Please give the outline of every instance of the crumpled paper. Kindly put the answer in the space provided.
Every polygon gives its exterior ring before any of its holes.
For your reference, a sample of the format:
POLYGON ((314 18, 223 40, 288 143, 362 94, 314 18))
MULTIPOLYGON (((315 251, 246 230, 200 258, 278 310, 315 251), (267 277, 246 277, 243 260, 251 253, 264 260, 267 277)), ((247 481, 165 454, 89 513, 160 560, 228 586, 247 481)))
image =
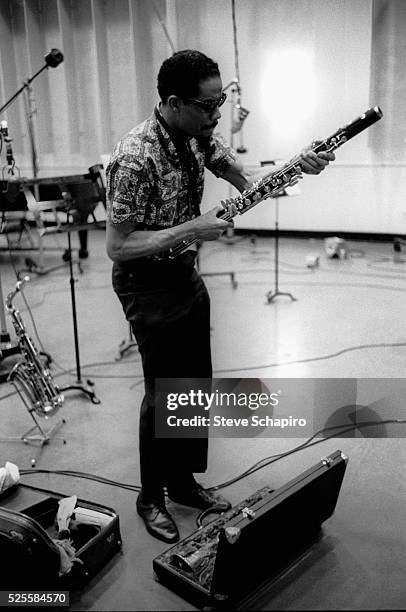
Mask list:
POLYGON ((77 501, 77 496, 74 495, 69 497, 61 499, 58 503, 59 504, 56 520, 58 531, 58 539, 53 540, 59 551, 60 555, 60 560, 59 577, 70 572, 74 563, 84 564, 80 559, 76 557, 76 550, 70 537, 70 531, 69 527, 72 515, 74 511, 77 501))
POLYGON ((60 555, 60 560, 59 577, 60 577, 70 572, 75 562, 83 565, 83 561, 76 557, 76 551, 72 544, 72 541, 67 539, 62 540, 58 540, 54 539, 53 542, 57 547, 59 551, 60 555))
POLYGON ((78 496, 74 495, 69 497, 61 499, 58 504, 59 506, 56 519, 58 530, 58 534, 61 540, 62 539, 70 536, 69 524, 77 502, 77 497, 78 496))
POLYGON ((14 485, 19 483, 20 477, 19 470, 16 465, 10 462, 6 462, 5 467, 0 468, 0 494, 7 489, 14 485))

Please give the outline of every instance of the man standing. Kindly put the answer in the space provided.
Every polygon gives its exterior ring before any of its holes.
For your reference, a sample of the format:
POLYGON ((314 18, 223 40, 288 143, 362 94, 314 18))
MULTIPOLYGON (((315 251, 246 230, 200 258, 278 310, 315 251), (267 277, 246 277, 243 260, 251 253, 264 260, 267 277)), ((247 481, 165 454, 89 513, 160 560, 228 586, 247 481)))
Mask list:
MULTIPOLYGON (((163 62, 158 75, 158 90, 161 101, 151 117, 129 132, 118 144, 107 168, 108 219, 107 224, 107 252, 113 263, 113 286, 122 304, 125 315, 131 326, 141 354, 145 385, 145 395, 141 408, 139 428, 140 469, 142 490, 137 500, 137 509, 151 535, 167 542, 175 542, 180 537, 176 525, 165 506, 164 487, 172 501, 204 510, 214 505, 226 511, 231 504, 222 497, 205 490, 195 481, 193 473, 206 471, 207 463, 207 439, 160 439, 154 437, 154 411, 161 409, 154 384, 158 378, 185 379, 189 378, 210 379, 212 375, 210 340, 210 301, 204 284, 194 266, 195 252, 190 249, 172 261, 157 260, 154 256, 175 246, 183 240, 216 240, 231 224, 216 216, 222 209, 220 205, 200 215, 205 168, 234 185, 240 192, 250 186, 246 172, 234 153, 214 131, 221 116, 219 109, 225 100, 218 65, 199 51, 186 50, 178 52, 163 62)), ((317 174, 334 158, 334 154, 308 152, 301 155, 300 163, 304 172, 317 174)))

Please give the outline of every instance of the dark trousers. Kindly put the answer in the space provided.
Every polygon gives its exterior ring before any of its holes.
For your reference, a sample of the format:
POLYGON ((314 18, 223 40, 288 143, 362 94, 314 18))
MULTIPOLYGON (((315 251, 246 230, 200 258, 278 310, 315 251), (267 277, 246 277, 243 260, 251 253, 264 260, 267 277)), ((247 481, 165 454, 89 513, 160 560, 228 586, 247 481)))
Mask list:
POLYGON ((210 341, 210 301, 205 285, 193 266, 194 256, 188 253, 173 262, 153 262, 141 260, 113 266, 113 286, 120 300, 127 319, 130 323, 141 355, 145 386, 145 395, 142 403, 139 424, 139 441, 141 482, 143 491, 155 497, 162 494, 163 486, 174 487, 193 482, 191 473, 205 471, 207 464, 207 437, 191 438, 159 438, 155 436, 155 410, 165 410, 156 391, 156 378, 211 380, 212 372, 210 341))

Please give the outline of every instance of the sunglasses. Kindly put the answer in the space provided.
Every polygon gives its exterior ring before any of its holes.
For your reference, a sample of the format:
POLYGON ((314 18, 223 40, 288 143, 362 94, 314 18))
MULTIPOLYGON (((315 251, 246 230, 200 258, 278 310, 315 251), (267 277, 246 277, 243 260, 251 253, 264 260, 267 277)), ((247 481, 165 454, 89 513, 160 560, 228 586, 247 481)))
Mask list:
POLYGON ((201 109, 206 113, 211 114, 218 108, 222 106, 227 98, 227 94, 223 92, 218 100, 201 100, 194 98, 185 98, 184 102, 193 104, 201 109))

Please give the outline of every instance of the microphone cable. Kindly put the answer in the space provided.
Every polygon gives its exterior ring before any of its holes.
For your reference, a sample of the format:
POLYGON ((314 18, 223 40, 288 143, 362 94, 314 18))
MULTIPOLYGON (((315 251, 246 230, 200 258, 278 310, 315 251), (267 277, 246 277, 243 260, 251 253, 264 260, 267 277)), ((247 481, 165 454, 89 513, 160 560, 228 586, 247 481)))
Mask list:
POLYGON ((152 5, 155 12, 162 28, 169 44, 172 50, 172 54, 176 53, 176 50, 165 23, 162 18, 154 1, 155 0, 152 0, 152 5))
MULTIPOLYGON (((270 456, 262 459, 237 476, 222 483, 205 488, 208 491, 217 491, 227 487, 245 478, 259 470, 290 455, 331 439, 337 436, 335 432, 318 440, 314 440, 315 437, 324 432, 341 430, 337 435, 342 435, 349 432, 366 427, 376 426, 386 424, 406 424, 406 419, 389 419, 381 421, 370 421, 349 426, 344 424, 321 429, 310 437, 303 443, 285 452, 270 456)), ((71 477, 86 479, 101 483, 126 489, 131 491, 138 492, 141 490, 141 485, 137 485, 120 482, 93 474, 79 471, 69 470, 52 470, 37 468, 19 470, 21 476, 28 476, 34 474, 63 475, 71 477)))
POLYGON ((216 491, 231 485, 265 467, 297 452, 326 441, 349 432, 360 429, 364 427, 379 426, 386 424, 406 424, 406 419, 388 419, 380 421, 367 421, 348 426, 343 424, 324 428, 318 431, 309 438, 303 443, 287 451, 264 458, 253 465, 244 472, 227 481, 208 488, 209 491, 216 491), (340 430, 338 434, 334 433, 314 441, 313 440, 321 433, 330 431, 334 431, 340 430))

